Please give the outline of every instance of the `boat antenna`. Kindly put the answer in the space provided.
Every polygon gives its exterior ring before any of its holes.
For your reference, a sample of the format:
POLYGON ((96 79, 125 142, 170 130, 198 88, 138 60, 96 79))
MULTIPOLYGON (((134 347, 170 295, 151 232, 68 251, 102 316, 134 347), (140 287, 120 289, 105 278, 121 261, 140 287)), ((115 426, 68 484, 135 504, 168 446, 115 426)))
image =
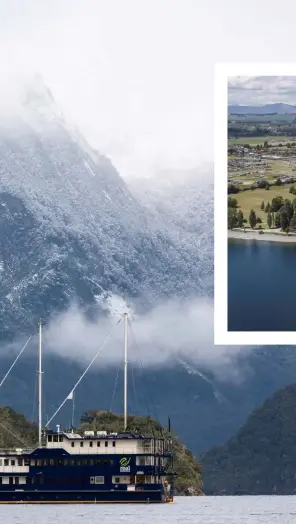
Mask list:
POLYGON ((124 431, 126 431, 127 427, 127 368, 128 362, 127 358, 128 344, 128 314, 124 312, 124 431))
POLYGON ((42 325, 41 320, 40 318, 39 329, 39 364, 38 368, 39 388, 38 409, 38 441, 40 448, 42 445, 42 372, 42 325))
POLYGON ((71 427, 73 430, 74 426, 74 420, 75 404, 75 394, 73 390, 72 405, 72 416, 71 427))

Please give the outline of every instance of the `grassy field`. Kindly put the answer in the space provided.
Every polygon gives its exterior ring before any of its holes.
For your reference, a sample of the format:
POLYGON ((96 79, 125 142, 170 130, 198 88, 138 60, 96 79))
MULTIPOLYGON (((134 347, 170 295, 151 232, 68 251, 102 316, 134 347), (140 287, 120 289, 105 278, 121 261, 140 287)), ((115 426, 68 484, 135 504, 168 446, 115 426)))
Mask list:
MULTIPOLYGON (((282 174, 290 174, 296 177, 296 171, 293 171, 291 166, 288 161, 282 160, 274 160, 268 159, 268 166, 251 166, 244 169, 238 169, 229 171, 229 183, 231 179, 235 180, 239 180, 244 186, 248 183, 250 186, 257 180, 259 175, 264 171, 264 179, 269 181, 269 182, 273 183, 278 176, 282 174), (247 173, 249 174, 242 175, 243 172, 247 173)), ((229 157, 229 160, 239 160, 239 158, 229 157)))
POLYGON ((246 137, 232 138, 228 140, 228 145, 237 145, 248 144, 256 146, 254 145, 260 144, 258 145, 263 145, 266 140, 269 141, 273 140, 282 141, 289 141, 290 143, 296 141, 296 137, 280 136, 282 137, 270 136, 267 136, 263 137, 246 137))
POLYGON ((245 217, 248 221, 250 210, 253 209, 256 213, 256 215, 260 217, 262 221, 262 226, 265 227, 267 226, 267 221, 266 223, 267 216, 265 212, 261 210, 261 204, 263 200, 266 206, 267 202, 271 203, 272 199, 277 196, 281 196, 285 199, 286 198, 292 200, 296 197, 289 193, 289 189, 294 184, 288 184, 281 187, 271 187, 270 190, 260 189, 250 190, 236 194, 230 196, 237 199, 239 207, 242 211, 245 217))

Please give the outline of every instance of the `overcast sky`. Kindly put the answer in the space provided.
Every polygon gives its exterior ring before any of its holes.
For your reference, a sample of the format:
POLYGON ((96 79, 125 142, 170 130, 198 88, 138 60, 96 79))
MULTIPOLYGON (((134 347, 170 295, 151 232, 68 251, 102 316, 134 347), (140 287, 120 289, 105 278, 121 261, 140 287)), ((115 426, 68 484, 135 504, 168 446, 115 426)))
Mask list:
POLYGON ((0 67, 1 79, 8 76, 7 70, 40 71, 67 113, 76 121, 91 142, 103 152, 109 154, 122 175, 142 175, 164 168, 191 167, 212 159, 213 83, 213 66, 216 61, 294 60, 296 37, 294 22, 296 11, 294 1, 282 0, 281 4, 267 0, 249 0, 246 4, 234 0, 87 0, 0 0, 0 67))
MULTIPOLYGON (((259 76, 246 77, 240 76, 242 77, 230 77, 228 83, 228 96, 230 104, 255 105, 274 103, 286 103, 296 105, 296 76, 259 76)), ((295 75, 296 75, 296 65, 295 67, 295 75)))

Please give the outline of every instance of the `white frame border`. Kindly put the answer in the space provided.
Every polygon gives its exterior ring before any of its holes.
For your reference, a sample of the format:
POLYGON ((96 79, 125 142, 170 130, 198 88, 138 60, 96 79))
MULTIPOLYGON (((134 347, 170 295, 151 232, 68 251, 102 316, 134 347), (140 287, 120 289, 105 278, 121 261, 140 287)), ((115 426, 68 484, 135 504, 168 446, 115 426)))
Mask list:
POLYGON ((237 332, 228 331, 227 327, 228 297, 227 275, 228 265, 227 249, 228 243, 227 218, 227 182, 228 174, 227 157, 228 143, 227 138, 228 78, 238 76, 296 76, 296 63, 253 62, 255 63, 220 63, 215 65, 215 109, 214 118, 215 162, 214 215, 214 232, 215 236, 214 247, 214 344, 222 345, 295 345, 296 341, 295 332, 291 331, 276 332, 250 331, 245 332, 241 331, 237 332))

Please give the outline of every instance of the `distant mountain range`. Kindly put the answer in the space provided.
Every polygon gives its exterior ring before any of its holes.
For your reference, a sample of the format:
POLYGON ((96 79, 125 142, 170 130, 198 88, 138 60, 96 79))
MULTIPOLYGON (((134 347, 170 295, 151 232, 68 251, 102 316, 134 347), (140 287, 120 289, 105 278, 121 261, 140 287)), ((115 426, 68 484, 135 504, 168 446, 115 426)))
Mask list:
POLYGON ((295 446, 296 430, 295 414, 296 404, 296 385, 282 389, 266 400, 260 408, 254 410, 246 422, 236 434, 223 445, 210 450, 202 459, 204 489, 206 494, 231 495, 245 494, 262 495, 296 495, 296 450, 295 446))
POLYGON ((296 106, 283 103, 273 103, 275 104, 270 104, 254 106, 238 105, 228 105, 228 114, 251 115, 279 114, 292 114, 296 113, 296 106))

